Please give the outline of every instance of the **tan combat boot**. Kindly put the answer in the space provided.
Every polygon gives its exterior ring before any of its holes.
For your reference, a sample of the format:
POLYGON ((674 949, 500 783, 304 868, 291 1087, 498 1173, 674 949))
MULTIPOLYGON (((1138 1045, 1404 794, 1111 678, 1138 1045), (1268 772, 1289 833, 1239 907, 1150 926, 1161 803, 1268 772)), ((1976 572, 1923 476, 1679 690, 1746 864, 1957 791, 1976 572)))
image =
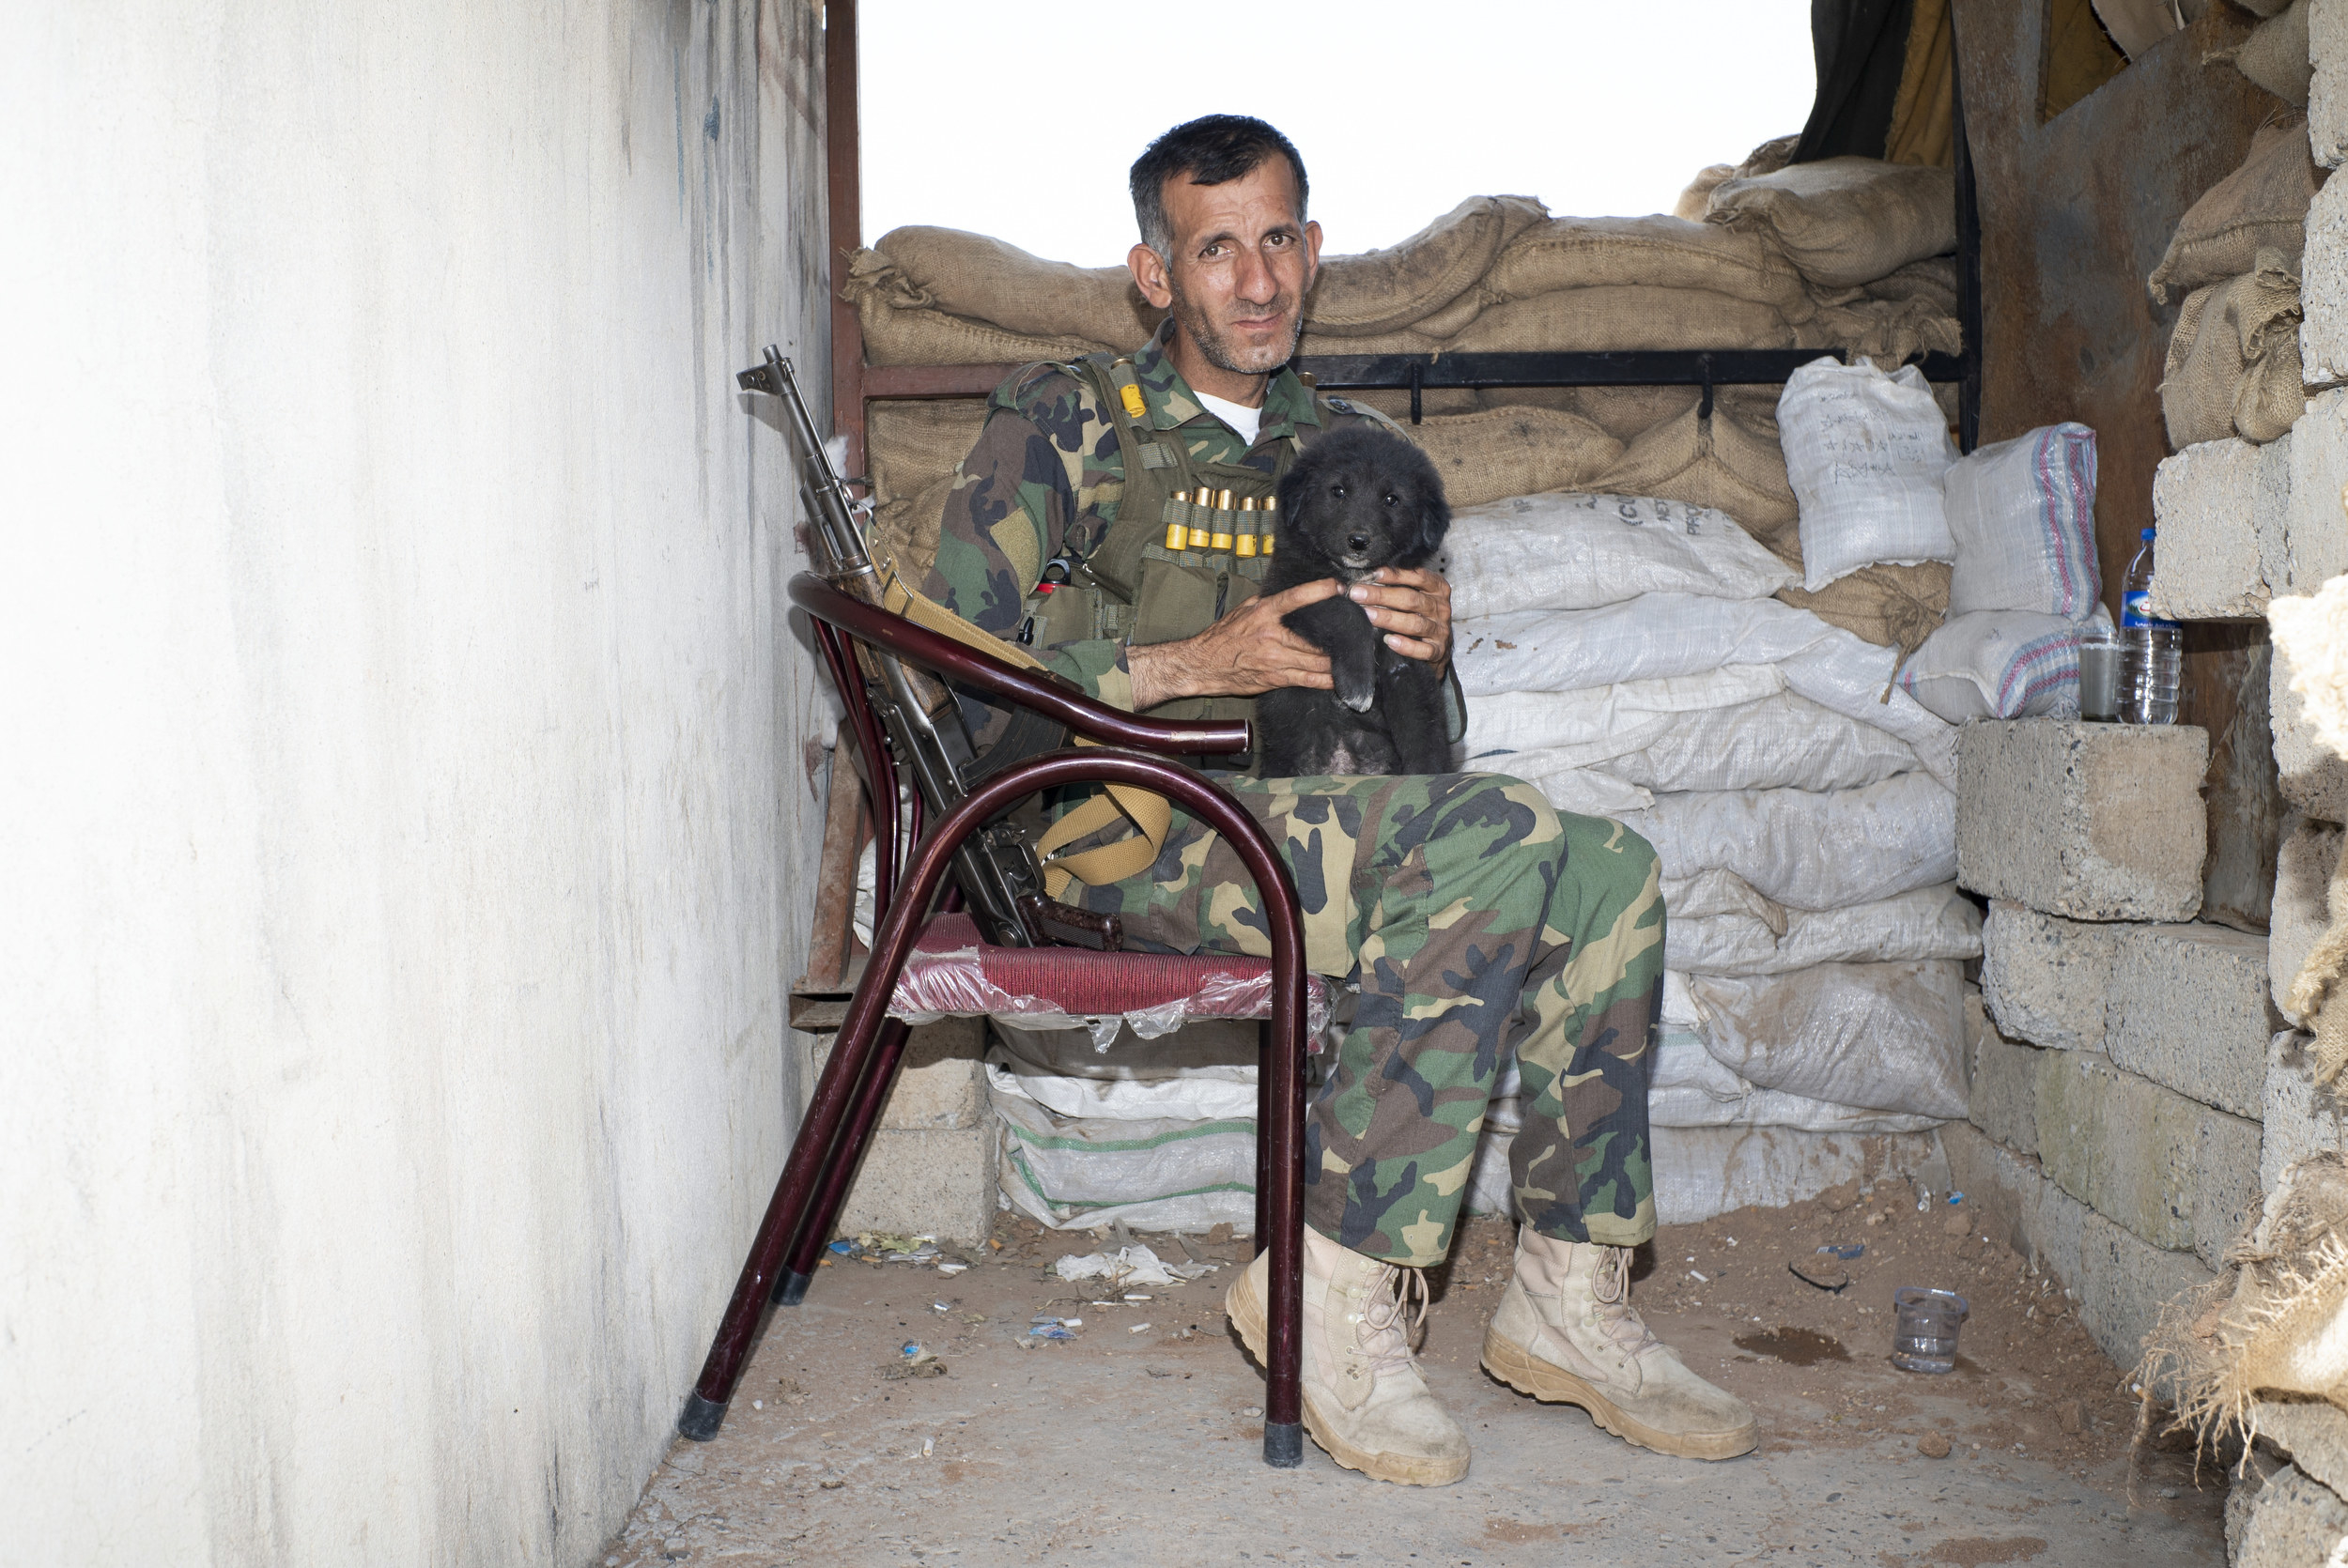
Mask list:
POLYGON ((1653 1336, 1629 1300, 1630 1250, 1548 1238, 1522 1226, 1515 1270, 1486 1335, 1481 1363, 1491 1376, 1537 1400, 1582 1406, 1600 1427, 1640 1446, 1677 1456, 1714 1460, 1742 1455, 1757 1446, 1757 1425, 1750 1407, 1687 1370, 1676 1352, 1653 1336))
MULTIPOLYGON (((1411 1350, 1411 1331, 1425 1301, 1423 1276, 1346 1250, 1308 1228, 1304 1235, 1302 1411, 1305 1429, 1337 1463, 1381 1480, 1418 1485, 1443 1485, 1459 1480, 1468 1468, 1470 1454, 1466 1434, 1429 1391, 1411 1350), (1418 1314, 1408 1310, 1408 1295, 1418 1296, 1418 1314), (1412 1282, 1398 1294, 1398 1275, 1412 1282)), ((1227 1293, 1227 1310, 1251 1353, 1266 1360, 1269 1251, 1257 1257, 1227 1293)))

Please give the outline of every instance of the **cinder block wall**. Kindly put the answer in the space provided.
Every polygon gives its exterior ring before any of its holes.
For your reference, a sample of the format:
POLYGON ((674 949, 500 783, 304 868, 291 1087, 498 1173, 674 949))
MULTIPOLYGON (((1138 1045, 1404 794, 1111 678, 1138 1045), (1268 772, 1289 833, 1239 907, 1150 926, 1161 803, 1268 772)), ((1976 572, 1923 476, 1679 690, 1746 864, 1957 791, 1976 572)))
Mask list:
POLYGON ((2206 815, 2199 792, 2209 751, 2202 730, 2029 720, 1969 725, 1959 735, 1958 880, 1992 900, 1985 928, 1981 1005, 1970 1014, 1973 1071, 1970 1126, 1943 1130, 1955 1180, 2078 1299, 2082 1320, 2115 1361, 2129 1366, 2166 1299, 2212 1277, 2224 1249, 2258 1201, 2268 1041, 2273 1029, 2265 939, 2199 921, 2206 815))
POLYGON ((8 306, 0 607, 0 1436, 18 1550, 53 1564, 588 1563, 657 1462, 783 1152, 793 1102, 784 1046, 785 956, 803 954, 818 810, 800 759, 817 686, 784 617, 794 497, 780 438, 734 394, 730 374, 770 337, 820 364, 826 348, 818 7, 728 1, 556 7, 109 0, 10 9, 0 23, 0 294, 8 306))

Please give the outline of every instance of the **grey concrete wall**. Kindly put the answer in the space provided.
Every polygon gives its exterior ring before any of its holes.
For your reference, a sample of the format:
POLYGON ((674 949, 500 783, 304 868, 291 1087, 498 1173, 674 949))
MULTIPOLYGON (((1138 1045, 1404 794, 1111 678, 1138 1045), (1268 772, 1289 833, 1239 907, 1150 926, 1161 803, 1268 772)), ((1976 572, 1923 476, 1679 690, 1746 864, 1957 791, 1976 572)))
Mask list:
POLYGON ((93 0, 0 19, 0 297, 8 300, 0 589, 0 1424, 16 1541, 45 1563, 219 1565, 588 1562, 657 1461, 781 1156, 789 1121, 782 991, 803 942, 818 810, 800 758, 817 697, 780 597, 795 548, 783 453, 732 392, 730 375, 767 337, 824 359, 817 10, 783 0, 513 7, 93 0))

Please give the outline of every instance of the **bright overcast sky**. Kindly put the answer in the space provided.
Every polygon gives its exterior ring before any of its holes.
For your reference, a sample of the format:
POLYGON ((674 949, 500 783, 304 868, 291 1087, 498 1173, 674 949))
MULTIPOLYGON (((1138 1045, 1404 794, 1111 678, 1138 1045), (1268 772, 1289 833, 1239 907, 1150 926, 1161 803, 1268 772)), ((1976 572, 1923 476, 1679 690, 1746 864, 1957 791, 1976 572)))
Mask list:
POLYGON ((1558 214, 1631 215, 1668 210, 1690 177, 1707 163, 1738 161, 1757 143, 1801 129, 1815 91, 1807 0, 1499 0, 1444 7, 1378 0, 1314 8, 1194 0, 1184 5, 1044 8, 986 0, 860 0, 864 242, 904 223, 936 224, 993 234, 1044 257, 1097 266, 1120 262, 1136 237, 1124 178, 1131 161, 1158 131, 1203 113, 1249 113, 1269 120, 1295 141, 1311 175, 1311 209, 1333 254, 1393 244, 1473 193, 1535 194, 1558 214))

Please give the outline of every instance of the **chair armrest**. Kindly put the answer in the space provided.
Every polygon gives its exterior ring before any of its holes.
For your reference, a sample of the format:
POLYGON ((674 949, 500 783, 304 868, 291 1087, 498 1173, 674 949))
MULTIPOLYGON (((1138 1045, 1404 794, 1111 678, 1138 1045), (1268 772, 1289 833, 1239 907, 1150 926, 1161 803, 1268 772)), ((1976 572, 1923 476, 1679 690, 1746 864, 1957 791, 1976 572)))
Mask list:
POLYGON ((1229 755, 1252 748, 1252 726, 1246 721, 1150 720, 1065 688, 1042 673, 1023 669, 840 591, 811 573, 795 575, 788 586, 789 598, 811 615, 853 636, 933 670, 949 681, 977 688, 1043 715, 1095 741, 1168 755, 1229 755))

